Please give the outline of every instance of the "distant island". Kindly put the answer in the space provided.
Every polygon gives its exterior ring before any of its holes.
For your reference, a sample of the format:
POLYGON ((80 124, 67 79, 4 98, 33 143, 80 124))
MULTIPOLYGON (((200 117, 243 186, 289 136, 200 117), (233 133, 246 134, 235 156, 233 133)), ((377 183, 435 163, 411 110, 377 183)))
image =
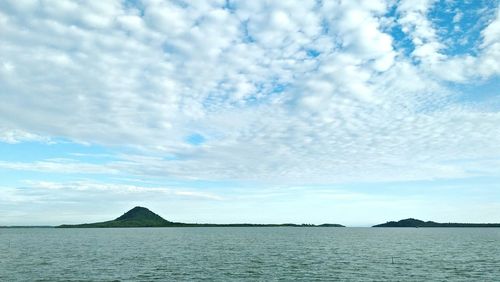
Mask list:
POLYGON ((19 225, 20 226, 15 225, 13 226, 0 226, 0 228, 52 228, 55 226, 44 226, 46 225, 41 226, 37 226, 35 225, 31 226, 27 226, 19 225))
MULTIPOLYGON (((200 223, 185 223, 168 221, 145 207, 136 206, 119 217, 113 220, 95 223, 73 224, 65 224, 57 226, 0 226, 0 228, 89 228, 99 228, 154 227, 345 227, 344 225, 327 223, 318 225, 312 224, 295 224, 291 223, 277 224, 256 224, 246 223, 224 224, 200 223)), ((404 227, 408 228, 448 227, 493 227, 500 228, 500 223, 440 223, 432 221, 424 221, 412 218, 395 221, 390 221, 385 223, 372 226, 373 227, 404 227)))
POLYGON ((246 223, 240 224, 206 224, 173 222, 166 220, 160 216, 146 208, 137 206, 127 212, 121 216, 113 220, 102 222, 71 225, 65 224, 56 227, 59 228, 109 228, 132 227, 346 227, 339 224, 323 224, 319 225, 307 224, 293 224, 289 223, 283 224, 250 224, 246 223))
POLYGON ((500 223, 439 223, 432 221, 424 221, 411 218, 407 218, 409 219, 405 219, 398 221, 390 221, 383 224, 375 225, 371 227, 411 227, 415 228, 422 227, 500 227, 500 223))

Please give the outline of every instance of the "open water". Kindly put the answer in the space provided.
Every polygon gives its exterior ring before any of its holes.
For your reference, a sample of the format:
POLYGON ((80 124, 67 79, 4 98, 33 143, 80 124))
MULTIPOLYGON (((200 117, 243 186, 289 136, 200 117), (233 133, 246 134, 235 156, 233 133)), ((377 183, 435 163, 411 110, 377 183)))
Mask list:
POLYGON ((112 229, 61 229, 45 228, 23 229, 0 229, 0 281, 241 281, 400 281, 500 281, 500 228, 295 228, 291 227, 215 228, 134 228, 112 229))

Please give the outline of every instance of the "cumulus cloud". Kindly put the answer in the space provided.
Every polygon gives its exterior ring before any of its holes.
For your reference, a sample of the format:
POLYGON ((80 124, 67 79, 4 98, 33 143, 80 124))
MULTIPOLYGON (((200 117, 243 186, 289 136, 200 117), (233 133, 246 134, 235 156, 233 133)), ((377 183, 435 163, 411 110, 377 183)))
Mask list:
MULTIPOLYGON (((490 20, 486 26, 480 33, 481 41, 473 45, 480 52, 476 54, 471 50, 460 55, 450 55, 446 54, 446 49, 451 47, 447 41, 450 42, 449 38, 440 38, 437 31, 436 23, 433 23, 429 16, 430 11, 437 2, 432 0, 416 2, 412 1, 401 1, 397 8, 399 15, 397 22, 401 25, 402 29, 411 39, 414 46, 411 56, 418 61, 423 72, 428 72, 446 81, 466 83, 479 79, 485 80, 491 77, 499 74, 500 66, 498 52, 500 37, 498 34, 499 18, 499 4, 496 2, 496 11, 492 17, 484 13, 479 16, 490 20)), ((462 14, 459 10, 453 18, 454 23, 461 20, 462 14)))
POLYGON ((45 160, 32 163, 0 163, 1 168, 52 172, 122 174, 182 179, 220 180, 262 180, 271 182, 330 183, 335 182, 405 180, 466 177, 493 174, 481 160, 498 156, 500 112, 479 105, 459 101, 460 93, 449 87, 448 82, 470 83, 495 78, 500 69, 499 14, 481 31, 476 54, 451 56, 442 51, 446 48, 428 14, 436 1, 324 1, 198 1, 187 3, 172 1, 107 1, 103 2, 41 1, 5 1, 0 4, 0 93, 1 141, 11 143, 61 137, 74 141, 128 148, 127 152, 118 155, 119 160, 103 165, 45 160), (397 38, 387 31, 388 15, 392 8, 397 10, 393 25, 399 25, 414 47, 409 55, 394 48, 397 38), (204 143, 195 145, 185 141, 194 133, 203 137, 204 143), (473 160, 473 170, 461 160, 473 160))

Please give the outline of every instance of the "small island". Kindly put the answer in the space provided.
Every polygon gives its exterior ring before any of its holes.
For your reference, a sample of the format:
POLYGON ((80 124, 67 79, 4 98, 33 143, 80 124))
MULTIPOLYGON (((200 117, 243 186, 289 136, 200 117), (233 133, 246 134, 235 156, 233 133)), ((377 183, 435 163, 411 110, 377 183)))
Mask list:
POLYGON ((137 227, 344 227, 343 225, 337 224, 330 224, 328 223, 319 225, 307 224, 293 224, 289 223, 281 224, 251 224, 247 223, 237 224, 210 224, 186 223, 172 222, 165 219, 146 208, 137 206, 127 212, 121 216, 113 220, 102 222, 71 225, 65 224, 56 227, 59 228, 114 228, 137 227))
POLYGON ((440 223, 432 221, 424 221, 417 219, 411 218, 407 218, 409 219, 405 219, 398 221, 390 221, 385 223, 372 226, 373 227, 411 227, 415 228, 426 227, 500 227, 500 223, 440 223))

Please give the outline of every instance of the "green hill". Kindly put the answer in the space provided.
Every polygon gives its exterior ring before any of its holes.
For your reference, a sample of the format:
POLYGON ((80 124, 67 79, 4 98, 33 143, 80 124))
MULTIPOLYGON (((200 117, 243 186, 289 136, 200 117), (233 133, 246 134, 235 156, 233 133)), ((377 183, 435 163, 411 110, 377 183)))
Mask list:
POLYGON ((405 219, 398 221, 390 221, 383 224, 375 225, 372 227, 414 227, 412 228, 419 227, 500 227, 500 224, 486 223, 439 223, 432 221, 424 221, 411 218, 407 218, 409 219, 405 219))
POLYGON ((114 220, 102 222, 73 225, 62 225, 57 227, 66 228, 85 228, 108 227, 160 227, 175 226, 180 224, 168 221, 146 208, 137 206, 127 212, 114 220))
POLYGON ((302 224, 301 225, 295 224, 249 224, 245 223, 241 224, 205 224, 172 222, 165 219, 146 208, 142 207, 134 207, 134 208, 114 220, 102 222, 71 225, 66 225, 68 224, 58 226, 58 228, 107 228, 130 227, 288 227, 345 227, 339 224, 324 224, 320 225, 302 224))

